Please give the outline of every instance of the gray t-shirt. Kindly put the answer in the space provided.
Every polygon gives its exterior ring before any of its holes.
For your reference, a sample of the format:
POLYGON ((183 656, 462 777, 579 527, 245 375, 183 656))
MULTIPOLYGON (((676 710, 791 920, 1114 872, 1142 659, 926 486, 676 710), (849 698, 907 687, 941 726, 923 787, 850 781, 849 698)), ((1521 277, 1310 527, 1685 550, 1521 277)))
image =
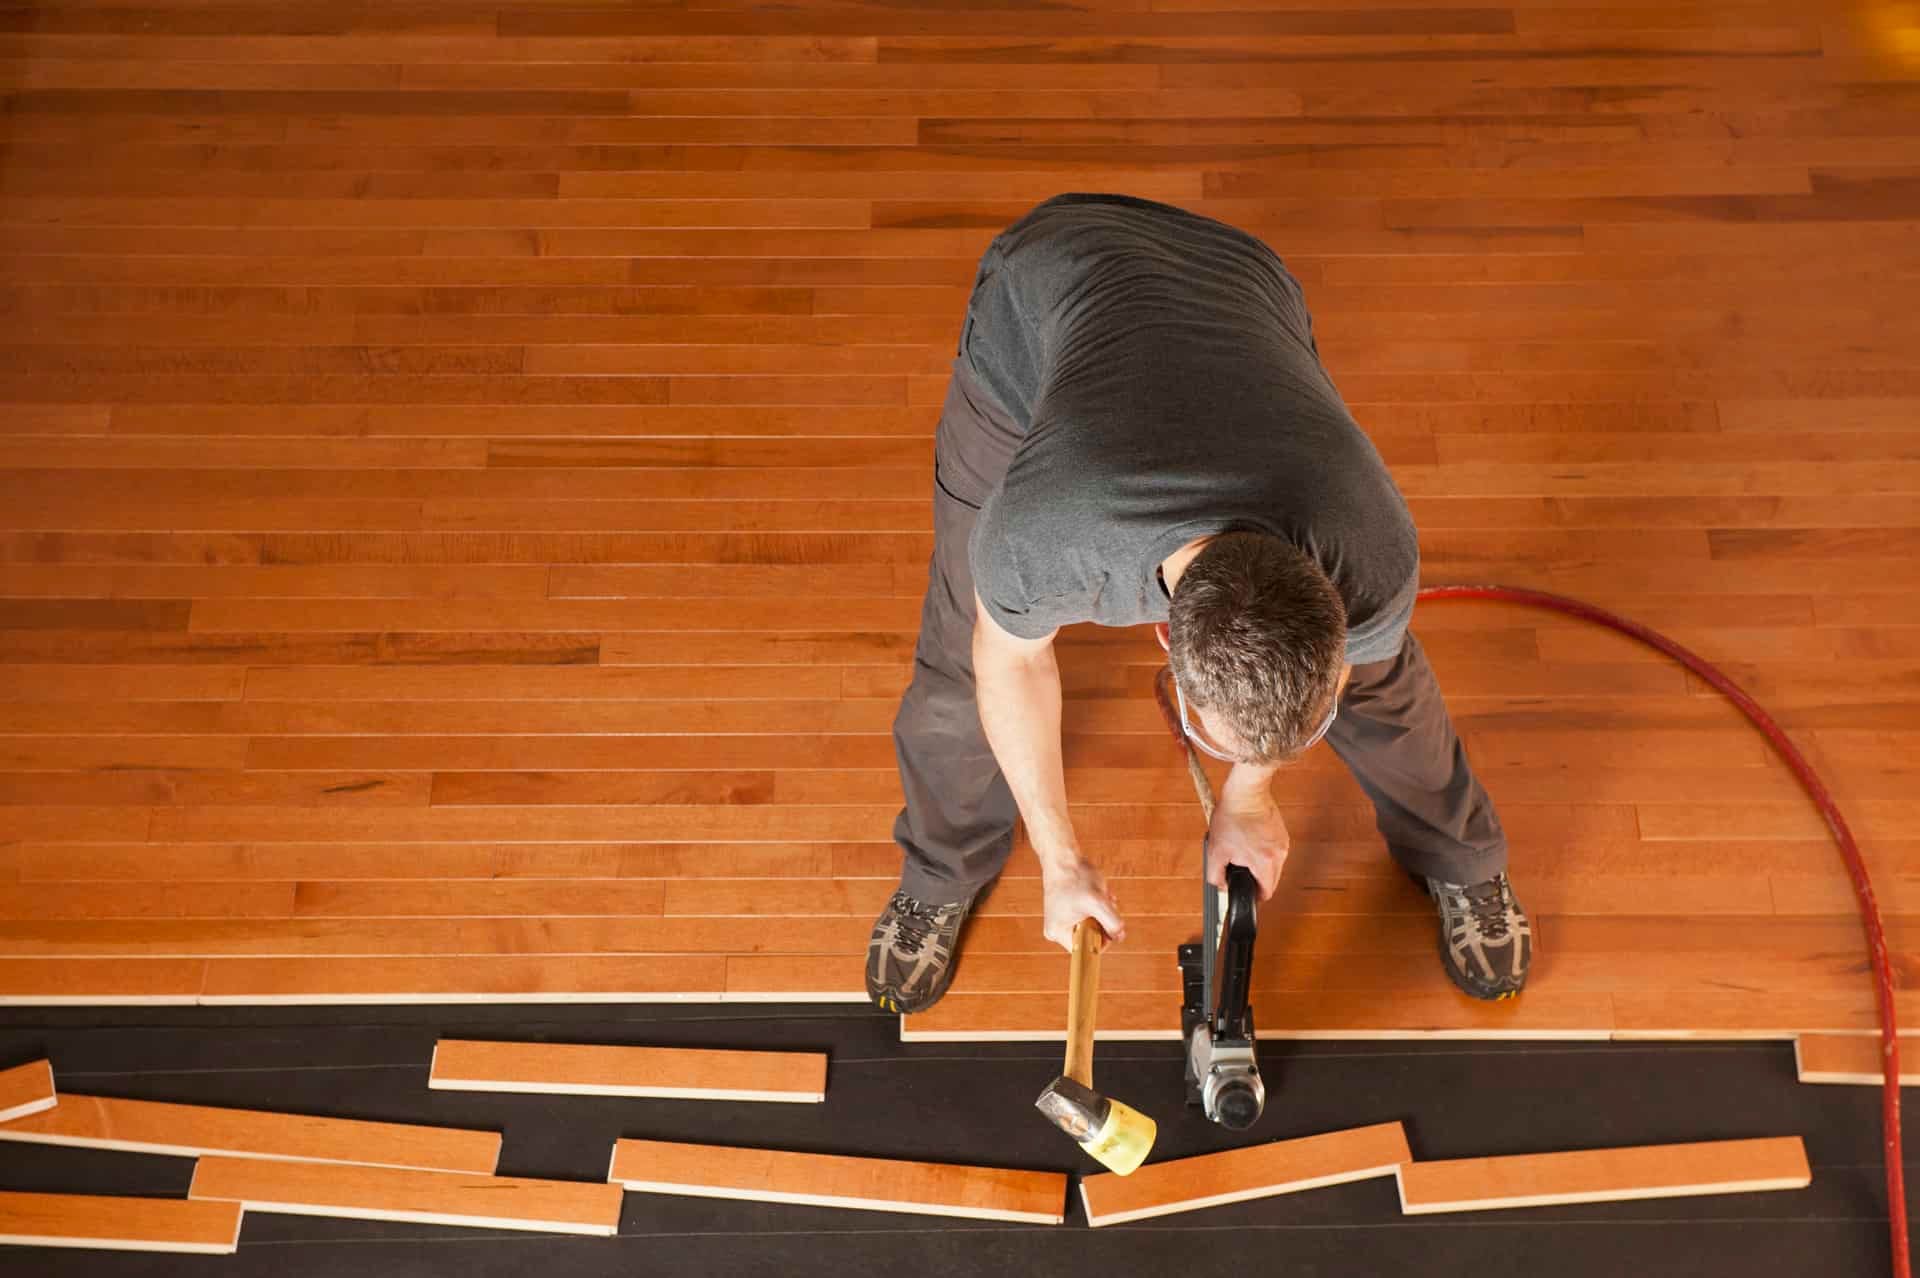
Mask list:
POLYGON ((1318 358, 1300 288, 1271 250, 1248 233, 1166 205, 1114 195, 1064 195, 1045 202, 996 238, 983 260, 961 344, 967 367, 1024 432, 1002 484, 986 497, 968 547, 976 588, 995 621, 1014 636, 1036 638, 1079 621, 1122 626, 1166 620, 1169 601, 1157 571, 1164 558, 1190 540, 1236 527, 1283 536, 1318 561, 1347 605, 1349 662, 1388 660, 1398 652, 1413 608, 1418 572, 1417 531, 1382 459, 1348 411, 1318 358))

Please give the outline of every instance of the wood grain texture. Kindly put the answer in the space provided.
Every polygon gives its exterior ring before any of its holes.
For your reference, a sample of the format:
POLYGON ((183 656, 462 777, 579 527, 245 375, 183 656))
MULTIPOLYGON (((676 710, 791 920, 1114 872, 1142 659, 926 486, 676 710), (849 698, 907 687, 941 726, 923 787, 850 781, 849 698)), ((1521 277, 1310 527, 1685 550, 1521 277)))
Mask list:
MULTIPOLYGON (((1887 1077, 1881 1038, 1877 1035, 1805 1034, 1795 1038, 1795 1057, 1797 1077, 1801 1083, 1841 1084, 1882 1086, 1887 1077)), ((1920 1085, 1920 1069, 1909 1063, 1907 1043, 1901 1043, 1902 1061, 1899 1079, 1901 1087, 1920 1085)), ((1920 1043, 1914 1050, 1920 1054, 1920 1043)))
POLYGON ((736 1051, 554 1043, 521 1043, 443 1039, 436 1045, 428 1085, 435 1089, 691 1099, 726 1101, 819 1102, 825 1099, 827 1057, 820 1053, 736 1051))
POLYGON ((45 1060, 38 1060, 0 1071, 0 1125, 53 1109, 57 1102, 54 1078, 50 1063, 45 1060))
MULTIPOLYGON (((1814 756, 1866 841, 1897 934, 1920 910, 1912 727, 1920 699, 1920 610, 1901 586, 1920 547, 1920 314, 1888 291, 1920 270, 1911 104, 1919 69, 1836 4, 1380 9, 1118 0, 1073 5, 495 6, 436 0, 348 13, 304 0, 288 5, 64 3, 0 14, 7 142, 0 205, 0 1005, 712 999, 858 1001, 866 930, 898 874, 891 716, 908 678, 929 549, 934 430, 978 257, 998 228, 1055 191, 1120 190, 1230 219, 1268 241, 1300 280, 1327 367, 1410 500, 1428 581, 1503 581, 1584 597, 1659 628, 1731 670, 1814 756)), ((1368 804, 1334 759, 1309 757, 1275 784, 1298 851, 1269 910, 1255 990, 1269 1034, 1784 1036, 1870 1027, 1849 889, 1815 813, 1737 715, 1658 656, 1567 619, 1485 604, 1421 608, 1415 623, 1512 843, 1515 887, 1539 924, 1539 961, 1522 1007, 1491 1012, 1453 994, 1432 958, 1432 916, 1389 867, 1368 804)), ((1069 790, 1077 831, 1118 885, 1134 938, 1108 956, 1111 1034, 1170 1032, 1167 949, 1191 935, 1197 824, 1150 699, 1152 640, 1080 628, 1060 643, 1069 790)), ((1047 1037, 1065 966, 1040 935, 1035 864, 1024 844, 972 922, 953 993, 910 1036, 1047 1037)))
POLYGON ((1124 1177, 1105 1172, 1081 1178, 1080 1188, 1089 1226, 1098 1227, 1394 1174, 1398 1165, 1412 1161, 1402 1124, 1393 1122, 1149 1164, 1124 1177))
POLYGON ((62 1094, 58 1105, 40 1114, 0 1125, 0 1140, 188 1156, 227 1154, 253 1159, 322 1162, 468 1172, 492 1171, 501 1142, 498 1133, 70 1094, 62 1094))
POLYGON ((1397 1170, 1403 1212, 1408 1215, 1805 1188, 1811 1176, 1804 1145, 1798 1136, 1408 1163, 1397 1170))
POLYGON ((618 1186, 382 1167, 290 1163, 208 1156, 197 1163, 189 1196, 194 1199, 237 1202, 249 1211, 598 1236, 617 1234, 622 1195, 618 1186))
POLYGON ((236 1251, 243 1210, 240 1204, 170 1199, 18 1192, 0 1192, 0 1244, 102 1250, 168 1252, 226 1255, 236 1251))
POLYGON ((1048 1224, 1063 1222, 1068 1178, 1063 1174, 745 1148, 622 1139, 614 1147, 609 1179, 627 1190, 1048 1224))

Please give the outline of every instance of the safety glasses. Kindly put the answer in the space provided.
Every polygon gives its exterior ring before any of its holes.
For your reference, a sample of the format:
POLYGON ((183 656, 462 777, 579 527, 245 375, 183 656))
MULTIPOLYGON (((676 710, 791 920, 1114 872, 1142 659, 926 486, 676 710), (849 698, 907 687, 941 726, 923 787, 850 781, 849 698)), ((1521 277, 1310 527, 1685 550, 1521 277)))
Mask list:
MULTIPOLYGON (((1179 681, 1176 677, 1170 680, 1174 685, 1182 730, 1187 739, 1203 752, 1215 759, 1232 764, 1249 762, 1217 748, 1195 729, 1191 722, 1179 681)), ((1337 716, 1339 697, 1335 695, 1327 716, 1318 729, 1299 749, 1303 751, 1322 740, 1330 730, 1337 716)))

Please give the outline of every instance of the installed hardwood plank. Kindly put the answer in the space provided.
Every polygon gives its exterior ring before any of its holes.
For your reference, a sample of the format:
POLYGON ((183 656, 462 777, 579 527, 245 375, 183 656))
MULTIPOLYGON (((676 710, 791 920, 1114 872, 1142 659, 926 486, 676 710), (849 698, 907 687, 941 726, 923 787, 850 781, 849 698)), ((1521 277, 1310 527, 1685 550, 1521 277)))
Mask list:
POLYGON ((0 1194, 0 1244, 123 1251, 171 1252, 228 1255, 236 1251, 243 1210, 240 1204, 152 1198, 6 1192, 0 1194))
POLYGON ((256 1005, 541 1002, 622 1002, 720 1001, 725 989, 725 959, 719 955, 650 954, 630 957, 556 956, 537 953, 528 955, 409 958, 219 958, 208 961, 202 1003, 256 1005))
MULTIPOLYGON (((1795 1037, 1796 1076, 1801 1083, 1882 1085, 1887 1075, 1879 1036, 1827 1034, 1808 1034, 1795 1037)), ((1920 1063, 1913 1059, 1920 1056, 1920 1044, 1901 1044, 1902 1065, 1900 1076, 1900 1086, 1920 1085, 1920 1063)))
POLYGON ((522 1043, 441 1039, 436 1046, 428 1086, 435 1089, 741 1101, 818 1102, 825 1100, 827 1057, 820 1053, 733 1051, 555 1043, 522 1043))
POLYGON ((198 1161, 189 1193, 192 1199, 239 1202, 248 1211, 611 1237, 618 1232, 622 1194, 617 1186, 393 1168, 267 1162, 209 1156, 198 1161))
POLYGON ((1048 1224, 1063 1223, 1068 1178, 1065 1174, 732 1147, 621 1139, 615 1145, 608 1178, 625 1190, 1048 1224))
MULTIPOLYGON (((1499 1040, 1546 1039, 1605 1040, 1614 1033, 1613 995, 1570 994, 1494 1005, 1475 1001, 1445 988, 1425 991, 1357 996, 1352 992, 1255 994, 1264 1036, 1309 1039, 1485 1038, 1499 1040)), ((1031 994, 950 993, 931 1011, 902 1019, 902 1041, 1060 1041, 1065 1038, 1064 1011, 1040 1006, 1031 994)), ((1102 996, 1100 1039, 1118 1041, 1179 1040, 1179 999, 1168 993, 1116 993, 1102 996)), ((1435 969, 1431 978, 1437 987, 1445 978, 1435 969)))
POLYGON ((1401 1122, 1391 1122, 1150 1164, 1125 1177, 1105 1172, 1081 1178, 1080 1188, 1089 1226, 1099 1227, 1395 1174, 1397 1165, 1413 1161, 1401 1122))
POLYGON ((166 957, 163 950, 160 957, 144 953, 131 957, 96 960, 21 958, 0 959, 0 1006, 103 1005, 188 1005, 197 1001, 206 977, 206 964, 198 959, 166 957))
POLYGON ((1409 1163, 1397 1169, 1402 1211, 1408 1215, 1805 1188, 1812 1180, 1804 1145, 1798 1136, 1409 1163))
POLYGON ((20 1065, 0 1072, 0 1125, 53 1108, 57 1102, 53 1073, 49 1062, 43 1059, 20 1065))
MULTIPOLYGON (((128 967, 129 961, 93 962, 155 952, 241 958, 312 960, 316 978, 328 959, 386 959, 390 973, 409 971, 393 957, 476 956, 483 959, 540 958, 575 980, 593 974, 593 967, 569 971, 571 959, 624 959, 693 954, 731 955, 745 947, 794 955, 844 955, 857 964, 873 920, 849 916, 831 919, 793 919, 759 941, 714 928, 704 920, 644 918, 510 919, 304 920, 294 925, 240 921, 210 922, 190 921, 14 924, 0 928, 0 952, 38 957, 13 962, 33 962, 61 956, 66 963, 45 963, 49 969, 95 966, 128 967)), ((985 927, 986 944, 1035 954, 1048 942, 1040 939, 1037 919, 1017 928, 985 927)), ((141 960, 192 967, 192 988, 180 1001, 194 1003, 202 987, 204 963, 198 960, 141 960)), ((449 969, 430 965, 411 972, 424 989, 449 969)), ((333 987, 339 993, 352 993, 343 974, 333 987)), ((1182 940, 1170 928, 1163 930, 1167 946, 1182 940)), ((626 984, 609 972, 609 989, 626 984)), ((490 984, 512 987, 504 973, 490 984)), ((380 980, 365 981, 362 988, 379 990, 380 980)), ((484 992, 489 982, 468 982, 484 992)), ((528 989, 555 988, 538 982, 528 989)), ((369 964, 362 973, 383 970, 369 964)), ((222 983, 235 978, 223 970, 222 983)), ((538 971, 523 964, 519 972, 538 971)))
MULTIPOLYGON (((1845 994, 1788 992, 1619 991, 1614 994, 1615 1038, 1642 1040, 1789 1040, 1806 1033, 1869 1033, 1879 1025, 1875 994, 1864 980, 1855 992, 1845 994)), ((1920 998, 1897 990, 1895 1000, 1899 1023, 1910 1026, 1920 1014, 1920 998)))
POLYGON ((469 1172, 491 1171, 498 1159, 499 1133, 82 1095, 66 1093, 51 1111, 0 1126, 0 1140, 185 1156, 229 1154, 250 1159, 328 1162, 469 1172))

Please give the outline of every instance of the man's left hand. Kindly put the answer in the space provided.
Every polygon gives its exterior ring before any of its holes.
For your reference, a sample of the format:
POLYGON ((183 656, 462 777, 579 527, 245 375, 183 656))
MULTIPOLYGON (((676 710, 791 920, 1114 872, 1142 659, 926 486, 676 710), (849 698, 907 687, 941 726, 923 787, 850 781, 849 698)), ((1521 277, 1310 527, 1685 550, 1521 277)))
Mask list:
POLYGON ((1206 881, 1224 890, 1228 865, 1237 864, 1249 868, 1257 882, 1261 901, 1272 897, 1290 848, 1290 838, 1278 808, 1267 795, 1261 794, 1243 801, 1222 801, 1216 808, 1206 842, 1206 881))

